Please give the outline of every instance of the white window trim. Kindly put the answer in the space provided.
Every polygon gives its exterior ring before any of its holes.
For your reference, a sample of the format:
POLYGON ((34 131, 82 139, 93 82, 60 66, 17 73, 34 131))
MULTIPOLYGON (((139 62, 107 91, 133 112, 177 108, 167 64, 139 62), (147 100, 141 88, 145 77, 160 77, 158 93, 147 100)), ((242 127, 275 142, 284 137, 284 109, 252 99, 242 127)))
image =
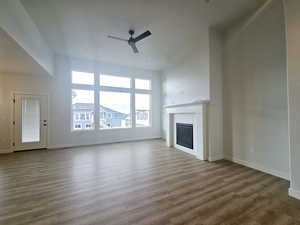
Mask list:
MULTIPOLYGON (((101 84, 100 83, 99 90, 99 97, 101 91, 111 92, 120 93, 126 93, 130 94, 131 101, 130 102, 130 107, 131 123, 131 127, 126 127, 106 128, 100 128, 99 126, 99 130, 106 130, 125 129, 129 129, 136 128, 133 125, 132 108, 132 88, 123 88, 113 87, 101 86, 101 84)), ((111 119, 112 117, 112 113, 109 112, 108 114, 106 111, 106 115, 109 114, 110 116, 111 119)), ((99 99, 99 108, 101 104, 99 99)), ((101 75, 102 74, 98 75, 101 76, 101 75)), ((100 119, 99 122, 100 124, 100 119)), ((106 73, 105 75, 107 75, 106 73)), ((129 76, 128 78, 130 78, 129 76)))
MULTIPOLYGON (((95 87, 97 86, 95 82, 97 81, 96 78, 97 77, 95 73, 90 71, 72 70, 70 73, 70 82, 71 86, 70 95, 71 114, 71 118, 73 118, 74 112, 73 114, 72 96, 72 91, 73 89, 84 90, 94 91, 94 114, 96 114, 97 109, 96 111, 95 109, 97 108, 95 100, 96 100, 96 96, 95 87), (90 73, 94 74, 94 83, 93 85, 72 83, 72 75, 73 71, 78 72, 90 73)), ((83 125, 80 129, 75 129, 74 123, 75 125, 77 121, 72 120, 70 124, 71 130, 71 132, 78 132, 89 131, 93 131, 96 129, 95 116, 94 117, 94 121, 95 125, 93 128, 93 125, 90 129, 86 129, 83 125)), ((80 119, 80 115, 79 114, 79 119, 80 119)), ((78 113, 80 114, 82 113, 78 113)), ((85 119, 84 121, 86 121, 85 119)), ((86 119, 86 116, 85 117, 86 119)))
MULTIPOLYGON (((72 84, 72 72, 74 71, 81 72, 85 72, 78 70, 72 70, 70 78, 71 88, 71 118, 73 118, 70 125, 72 132, 93 131, 98 130, 102 131, 111 130, 137 129, 151 128, 154 125, 152 124, 153 120, 153 79, 149 77, 149 78, 134 76, 124 76, 98 72, 93 72, 94 75, 94 85, 78 84, 72 84), (121 128, 100 128, 100 119, 101 121, 100 114, 100 98, 100 91, 117 92, 130 93, 131 99, 130 103, 131 127, 121 128), (85 90, 89 90, 94 91, 94 128, 92 125, 91 129, 74 129, 74 125, 77 121, 74 121, 74 116, 72 108, 72 90, 74 89, 85 90), (136 113, 135 98, 135 94, 149 94, 150 96, 149 124, 149 126, 145 126, 139 127, 136 126, 136 113), (131 81, 131 88, 112 87, 106 86, 101 86, 100 79, 101 74, 106 75, 129 78, 131 81), (146 80, 150 80, 150 90, 138 89, 135 88, 135 79, 146 80)), ((93 73, 88 70, 87 73, 93 73)))
POLYGON ((153 102, 152 103, 153 98, 152 94, 152 90, 138 90, 140 89, 136 90, 135 94, 149 94, 150 96, 150 105, 149 109, 150 107, 149 114, 149 126, 135 127, 139 129, 144 128, 148 128, 152 127, 152 120, 153 102))

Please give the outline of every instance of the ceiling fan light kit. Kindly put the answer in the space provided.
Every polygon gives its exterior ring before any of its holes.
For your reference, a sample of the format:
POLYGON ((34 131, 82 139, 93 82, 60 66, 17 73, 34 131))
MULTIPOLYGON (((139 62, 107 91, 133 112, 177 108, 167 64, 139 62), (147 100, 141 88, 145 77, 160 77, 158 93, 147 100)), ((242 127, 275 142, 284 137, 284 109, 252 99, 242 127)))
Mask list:
POLYGON ((108 35, 108 39, 109 38, 121 41, 126 41, 131 48, 132 48, 133 52, 137 54, 138 52, 139 54, 139 52, 136 46, 136 43, 148 37, 152 34, 149 30, 134 38, 133 36, 135 32, 134 30, 129 30, 130 39, 129 37, 129 39, 125 39, 123 38, 117 37, 110 35, 108 35))

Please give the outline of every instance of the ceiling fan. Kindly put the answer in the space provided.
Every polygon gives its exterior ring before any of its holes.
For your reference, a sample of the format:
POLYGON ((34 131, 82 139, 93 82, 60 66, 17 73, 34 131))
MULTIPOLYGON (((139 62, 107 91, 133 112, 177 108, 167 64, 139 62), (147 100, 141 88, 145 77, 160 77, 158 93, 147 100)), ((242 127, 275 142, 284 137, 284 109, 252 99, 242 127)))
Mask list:
POLYGON ((108 38, 115 39, 115 40, 126 41, 133 50, 134 53, 139 53, 138 48, 137 50, 136 44, 137 42, 142 40, 146 38, 152 34, 149 30, 134 38, 133 36, 135 32, 134 30, 129 30, 130 39, 129 37, 129 39, 125 39, 123 38, 117 37, 110 35, 108 35, 108 38))

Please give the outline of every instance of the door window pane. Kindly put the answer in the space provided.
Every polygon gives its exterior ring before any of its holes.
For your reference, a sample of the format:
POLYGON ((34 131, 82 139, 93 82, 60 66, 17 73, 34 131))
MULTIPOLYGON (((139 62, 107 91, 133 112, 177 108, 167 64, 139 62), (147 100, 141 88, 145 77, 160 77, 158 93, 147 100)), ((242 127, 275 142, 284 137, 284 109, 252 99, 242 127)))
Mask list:
POLYGON ((100 75, 100 85, 103 86, 113 87, 124 88, 130 88, 131 86, 131 79, 127 77, 114 76, 108 75, 100 75))
POLYGON ((135 79, 135 88, 138 89, 147 90, 151 90, 151 80, 137 79, 135 79))
POLYGON ((145 127, 150 126, 150 117, 151 113, 150 109, 151 103, 150 105, 151 97, 149 94, 135 94, 135 99, 136 117, 136 127, 145 127))
POLYGON ((28 98, 23 98, 22 101, 22 119, 21 117, 22 123, 22 143, 39 142, 40 142, 40 103, 38 99, 28 98))
POLYGON ((87 130, 94 129, 94 91, 90 90, 89 90, 72 89, 72 102, 73 122, 73 130, 87 130))
POLYGON ((72 71, 72 83, 75 84, 93 85, 94 85, 94 75, 93 73, 89 73, 83 72, 72 71))
POLYGON ((100 129, 123 128, 130 128, 131 126, 131 121, 130 104, 131 100, 130 97, 130 93, 114 92, 101 91, 100 94, 100 129))

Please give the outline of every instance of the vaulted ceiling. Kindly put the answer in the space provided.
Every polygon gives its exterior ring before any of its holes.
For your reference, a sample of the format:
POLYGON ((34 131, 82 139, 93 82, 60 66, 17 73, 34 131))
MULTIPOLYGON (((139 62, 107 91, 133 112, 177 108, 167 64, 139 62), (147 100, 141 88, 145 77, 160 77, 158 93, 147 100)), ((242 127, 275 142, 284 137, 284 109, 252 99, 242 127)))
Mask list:
POLYGON ((252 12, 265 2, 265 0, 210 0, 210 4, 205 0, 110 0, 20 0, 28 13, 36 24, 43 37, 55 53, 88 59, 94 59, 117 64, 157 70, 161 70, 174 64, 181 60, 190 53, 197 44, 208 34, 203 31, 209 26, 216 26, 222 29, 243 16, 252 12), (113 40, 106 38, 109 34, 127 38, 129 28, 135 29, 137 34, 149 29, 153 35, 137 44, 141 54, 134 55, 126 43, 113 40))
POLYGON ((0 73, 14 73, 30 75, 34 74, 35 75, 41 75, 41 74, 45 75, 47 74, 38 63, 36 63, 34 59, 14 40, 4 31, 0 28, 0 73))

